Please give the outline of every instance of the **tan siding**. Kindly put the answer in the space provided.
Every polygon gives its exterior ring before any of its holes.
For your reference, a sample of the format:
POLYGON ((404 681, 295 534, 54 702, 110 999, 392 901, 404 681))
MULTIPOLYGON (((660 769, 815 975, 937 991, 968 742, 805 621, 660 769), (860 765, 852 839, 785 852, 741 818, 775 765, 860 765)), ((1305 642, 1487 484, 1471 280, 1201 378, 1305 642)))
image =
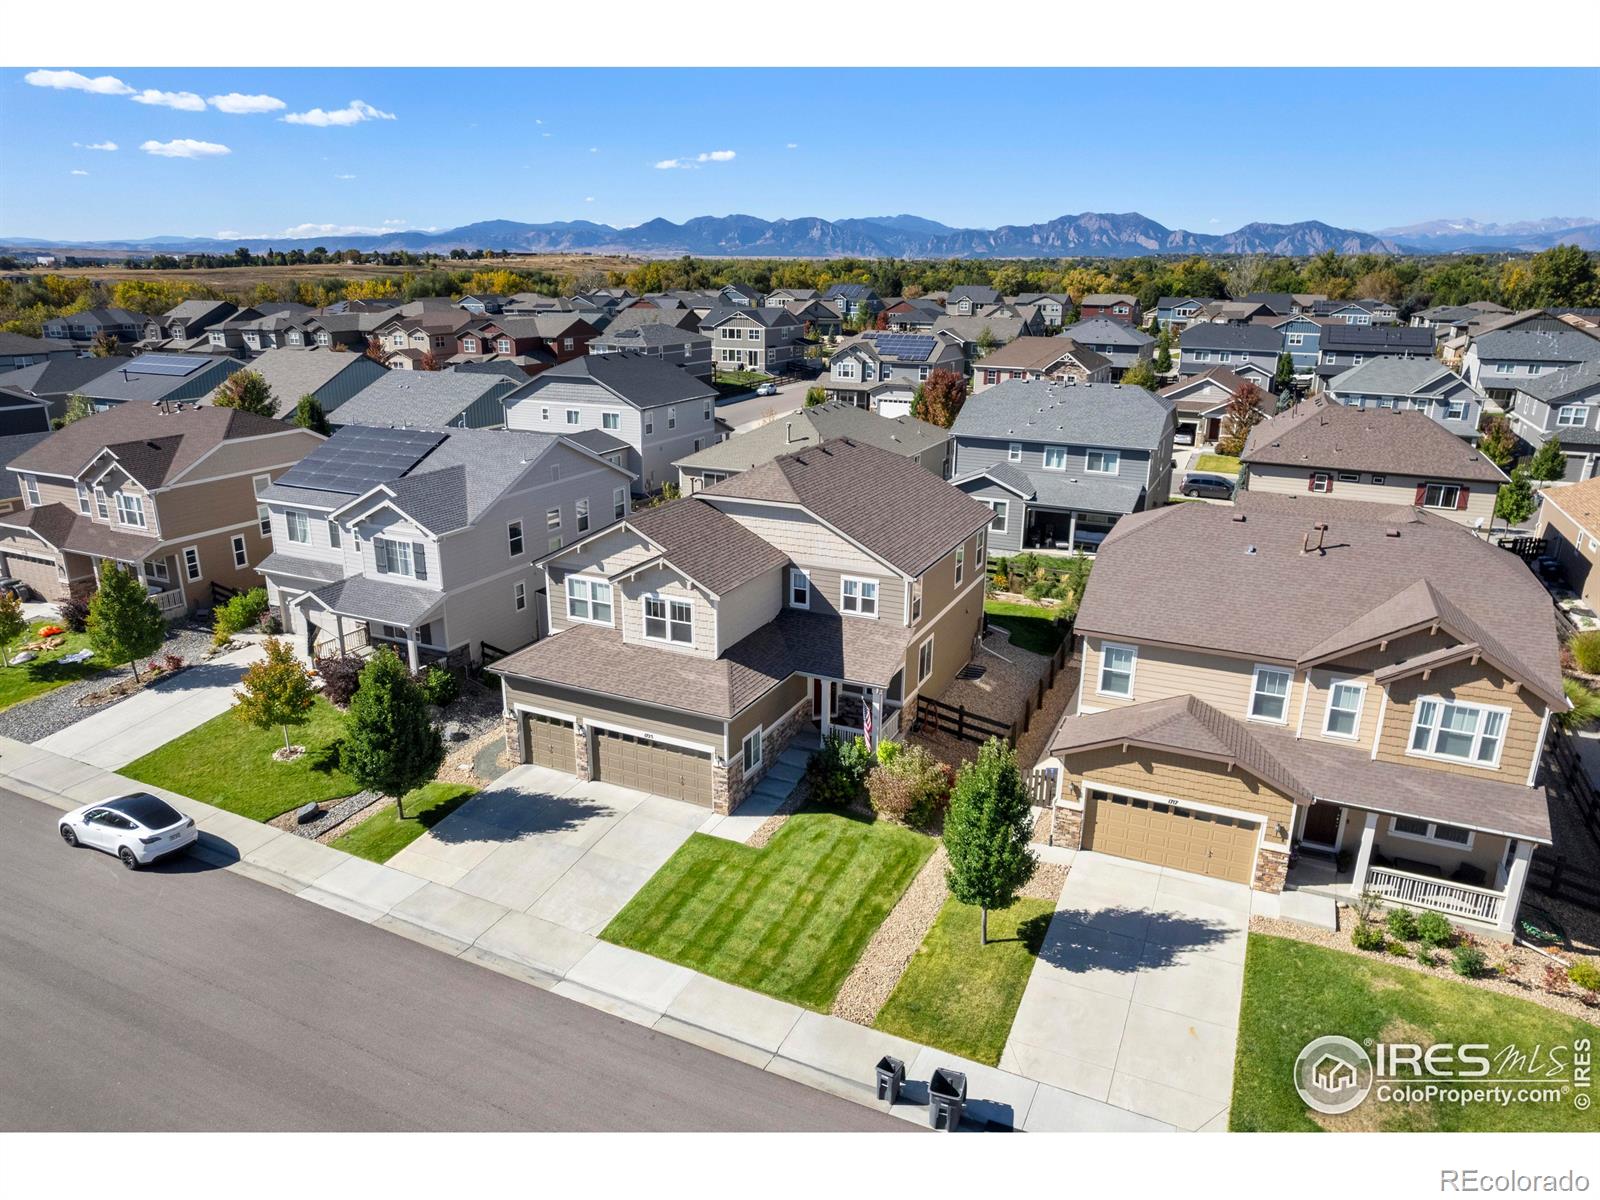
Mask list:
POLYGON ((729 757, 741 753, 743 738, 759 725, 769 729, 793 708, 807 700, 811 685, 805 677, 796 675, 790 677, 733 719, 730 724, 729 757))
POLYGON ((296 429, 284 435, 240 440, 223 443, 187 472, 177 482, 182 485, 240 472, 265 473, 271 468, 279 468, 271 473, 276 474, 296 463, 325 439, 307 430, 296 429))
POLYGON ((893 575, 888 567, 818 522, 807 513, 799 510, 743 503, 714 496, 707 498, 718 508, 785 553, 800 566, 823 568, 845 573, 873 575, 893 575))
POLYGON ((1294 801, 1240 771, 1229 772, 1220 764, 1199 763, 1168 753, 1130 749, 1125 753, 1117 748, 1108 748, 1066 758, 1067 773, 1092 785, 1129 789, 1158 796, 1260 815, 1268 819, 1266 842, 1283 842, 1274 825, 1281 823, 1287 830, 1293 819, 1294 801))
MULTIPOLYGON (((917 628, 936 617, 959 591, 964 590, 974 577, 977 552, 977 534, 964 542, 964 570, 961 585, 954 582, 954 550, 927 569, 920 578, 923 598, 922 619, 917 628)), ((980 568, 976 573, 983 574, 980 568)))
POLYGON ((615 586, 620 593, 623 638, 627 642, 708 658, 717 657, 715 603, 697 589, 684 584, 677 574, 662 568, 652 568, 632 578, 619 580, 615 586), (644 597, 656 595, 669 599, 688 600, 693 606, 693 629, 694 643, 692 647, 645 639, 643 605, 644 597))
POLYGON ((842 571, 815 566, 806 568, 811 582, 810 612, 838 616, 843 576, 871 579, 878 583, 878 620, 897 625, 902 623, 905 598, 904 582, 901 578, 865 571, 842 571))
POLYGON ((1382 707, 1383 689, 1375 681, 1373 675, 1378 668, 1454 644, 1454 639, 1442 633, 1423 632, 1390 641, 1381 649, 1375 645, 1309 671, 1310 687, 1306 700, 1302 730, 1303 736, 1346 746, 1356 745, 1369 751, 1377 731, 1378 709, 1382 707), (1331 683, 1336 679, 1364 683, 1366 691, 1361 711, 1358 736, 1355 740, 1324 736, 1323 732, 1331 683))
MULTIPOLYGON (((1255 662, 1191 650, 1149 645, 1139 645, 1131 698, 1104 695, 1098 691, 1102 643, 1117 639, 1085 638, 1084 652, 1085 666, 1084 685, 1079 697, 1080 709, 1102 709, 1192 694, 1230 716, 1246 720, 1255 662)), ((1290 729, 1297 719, 1302 683, 1298 677, 1291 684, 1287 710, 1290 729)))
MULTIPOLYGON (((1414 505, 1417 487, 1424 482, 1459 482, 1446 475, 1425 477, 1389 474, 1382 485, 1372 484, 1370 472, 1360 472, 1363 482, 1355 483, 1339 480, 1334 469, 1331 496, 1337 499, 1358 500, 1397 506, 1414 505)), ((1251 464, 1248 475, 1248 490, 1282 494, 1307 494, 1309 474, 1322 468, 1251 464)), ((1487 524, 1492 517, 1498 486, 1485 480, 1460 481, 1468 490, 1467 508, 1458 510, 1428 509, 1437 515, 1470 526, 1480 518, 1487 524)))
POLYGON ((1537 535, 1548 538, 1551 552, 1563 564, 1569 583, 1578 588, 1586 604, 1593 608, 1600 604, 1600 573, 1594 572, 1594 561, 1598 552, 1588 549, 1588 535, 1569 517, 1550 503, 1540 505, 1537 535))
POLYGON ((614 727, 619 726, 687 741, 721 753, 724 724, 709 718, 690 719, 659 709, 647 712, 638 706, 600 696, 580 697, 557 691, 545 691, 532 683, 520 684, 507 680, 507 701, 512 705, 519 703, 614 727))
POLYGON ((776 617, 784 601, 784 590, 787 585, 787 567, 777 567, 743 584, 722 596, 717 603, 717 650, 720 654, 776 617))
POLYGON ((1390 685, 1390 695, 1378 748, 1378 758, 1386 761, 1482 777, 1486 775, 1525 785, 1529 769, 1539 751, 1539 734, 1545 705, 1525 690, 1517 691, 1512 683, 1485 664, 1460 663, 1434 671, 1426 682, 1419 676, 1397 681, 1390 685), (1498 771, 1406 754, 1417 698, 1435 696, 1504 708, 1510 711, 1498 771))
POLYGON ((908 697, 920 691, 936 699, 953 682, 957 672, 971 660, 974 643, 982 627, 984 588, 980 585, 970 590, 935 623, 930 626, 926 621, 908 646, 902 695, 908 697), (930 634, 934 637, 934 663, 932 673, 926 682, 918 684, 916 675, 920 648, 930 634))

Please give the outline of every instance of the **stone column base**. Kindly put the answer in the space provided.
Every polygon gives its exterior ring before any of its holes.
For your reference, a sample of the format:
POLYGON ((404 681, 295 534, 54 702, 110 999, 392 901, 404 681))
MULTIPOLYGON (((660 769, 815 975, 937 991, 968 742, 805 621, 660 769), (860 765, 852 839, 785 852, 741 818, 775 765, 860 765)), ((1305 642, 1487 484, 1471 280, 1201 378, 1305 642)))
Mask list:
POLYGON ((590 781, 592 776, 590 745, 590 733, 580 719, 574 724, 575 751, 575 777, 581 781, 590 781))
POLYGON ((1256 858, 1251 886, 1255 890, 1271 893, 1281 893, 1285 884, 1289 859, 1288 851, 1263 846, 1259 849, 1256 858))
POLYGON ((527 757, 521 734, 521 724, 520 715, 514 711, 504 715, 503 722, 506 747, 507 761, 513 764, 522 765, 529 761, 527 757))
POLYGON ((1082 807, 1073 807, 1058 805, 1052 811, 1052 827, 1050 841, 1051 846, 1076 850, 1081 848, 1084 822, 1084 811, 1082 807))

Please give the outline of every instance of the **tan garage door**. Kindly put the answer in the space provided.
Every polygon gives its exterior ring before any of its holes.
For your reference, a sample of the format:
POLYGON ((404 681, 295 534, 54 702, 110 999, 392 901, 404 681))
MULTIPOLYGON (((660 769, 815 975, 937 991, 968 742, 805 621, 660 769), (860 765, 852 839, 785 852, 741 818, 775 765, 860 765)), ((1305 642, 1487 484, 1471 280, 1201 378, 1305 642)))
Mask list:
POLYGON ((596 778, 623 786, 706 806, 712 804, 712 770, 710 754, 601 728, 595 728, 596 778))
POLYGON ((534 713, 524 713, 524 735, 530 762, 571 774, 576 772, 575 736, 573 722, 534 713))
POLYGON ((47 599, 53 599, 65 594, 65 586, 61 583, 55 561, 14 552, 4 554, 0 572, 18 579, 47 599))
POLYGON ((1091 791, 1083 845, 1086 849, 1236 882, 1251 883, 1258 828, 1257 822, 1180 807, 1175 804, 1091 791))

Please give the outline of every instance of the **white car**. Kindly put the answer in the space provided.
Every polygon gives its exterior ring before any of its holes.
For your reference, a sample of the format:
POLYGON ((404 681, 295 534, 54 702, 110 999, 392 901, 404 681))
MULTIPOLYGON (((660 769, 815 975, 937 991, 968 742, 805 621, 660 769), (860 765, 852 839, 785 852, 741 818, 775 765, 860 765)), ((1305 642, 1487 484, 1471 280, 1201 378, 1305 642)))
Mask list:
POLYGON ((777 395, 778 391, 777 385, 772 383, 764 383, 755 388, 755 394, 761 397, 777 395))
POLYGON ((62 817, 59 826, 60 835, 68 846, 87 846, 116 855, 128 869, 133 870, 189 848, 197 841, 198 833, 194 820, 183 815, 164 800, 148 793, 138 792, 79 807, 62 817))

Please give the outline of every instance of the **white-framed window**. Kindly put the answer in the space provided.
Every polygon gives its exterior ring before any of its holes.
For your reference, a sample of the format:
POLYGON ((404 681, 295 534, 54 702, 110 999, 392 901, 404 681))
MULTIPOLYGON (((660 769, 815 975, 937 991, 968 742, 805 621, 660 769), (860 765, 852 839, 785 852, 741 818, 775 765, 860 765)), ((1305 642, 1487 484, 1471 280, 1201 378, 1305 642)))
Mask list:
POLYGON ((427 577, 422 545, 388 538, 373 538, 372 543, 377 573, 412 577, 423 580, 427 577))
POLYGON ((30 475, 24 475, 23 481, 28 507, 39 507, 41 502, 36 479, 30 475))
POLYGON ((572 350, 574 347, 574 339, 571 337, 567 337, 563 339, 563 350, 568 351, 572 350))
POLYGON ((546 521, 547 523, 547 531, 560 530, 562 523, 561 507, 557 506, 547 509, 546 521))
POLYGON ((1347 679, 1332 682, 1329 690, 1323 731, 1326 736, 1354 740, 1358 736, 1365 693, 1365 684, 1347 679))
POLYGON ((569 576, 565 582, 567 602, 567 614, 570 620, 609 625, 613 622, 612 589, 609 582, 578 576, 569 576))
POLYGON ((1043 451, 1043 468, 1051 470, 1065 470, 1067 466, 1067 452, 1064 446, 1050 446, 1046 445, 1043 451))
POLYGON ((1509 710, 1449 701, 1436 697, 1418 699, 1416 705, 1407 753, 1493 768, 1498 767, 1509 710))
POLYGON ((1461 490, 1459 485, 1430 483, 1424 487, 1423 507, 1428 508, 1454 509, 1458 507, 1461 490))
POLYGON ((331 346, 331 334, 327 331, 318 331, 315 336, 316 342, 319 346, 331 346))
POLYGON ((202 573, 198 549, 194 546, 185 547, 182 553, 186 577, 190 581, 200 580, 202 573))
POLYGON ((960 546, 955 550, 954 573, 954 581, 958 586, 962 581, 964 577, 965 557, 965 546, 960 546))
MULTIPOLYGON (((116 494, 118 517, 121 524, 143 528, 146 524, 144 509, 141 496, 119 490, 116 494)), ((34 503, 37 503, 37 493, 33 492, 34 503)))
POLYGON ((297 510, 286 510, 285 517, 288 541, 303 544, 309 543, 309 522, 305 513, 297 510))
POLYGON ((602 412, 602 422, 601 429, 608 431, 616 431, 620 430, 620 412, 611 412, 602 412))
POLYGON ((1095 449, 1091 448, 1086 453, 1086 471, 1092 473, 1116 474, 1119 468, 1120 460, 1120 452, 1113 450, 1095 449))
POLYGON ((714 400, 708 399, 703 402, 703 420, 709 422, 713 420, 714 410, 714 400))
POLYGON ((235 568, 243 568, 248 566, 248 555, 245 537, 241 535, 234 535, 231 540, 231 546, 235 568))
POLYGON ((580 410, 568 409, 565 412, 565 423, 569 426, 576 426, 580 424, 581 420, 581 415, 580 410))
POLYGON ((1292 678, 1291 672, 1283 668, 1259 665, 1254 668, 1249 711, 1249 719, 1282 724, 1287 722, 1289 696, 1292 678))
POLYGON ((1578 404, 1563 405, 1557 412, 1556 423, 1558 427, 1580 427, 1587 424, 1589 413, 1589 406, 1578 404))
MULTIPOLYGON (((259 531, 262 537, 271 537, 271 516, 270 509, 265 505, 257 505, 259 531)), ((98 497, 100 504, 100 515, 105 517, 103 495, 98 497)))
MULTIPOLYGON (((1463 398, 1447 401, 1446 414, 1447 419, 1457 421, 1466 419, 1469 409, 1468 401, 1463 398)), ((1425 404, 1418 404, 1417 408, 1425 408, 1425 404)), ((1588 411, 1585 410, 1585 418, 1588 411)))
POLYGON ((169 580, 169 574, 165 559, 149 560, 144 563, 144 572, 147 579, 158 581, 165 583, 169 580))
POLYGON ((1374 485, 1381 486, 1385 484, 1387 476, 1375 474, 1372 478, 1372 482, 1374 485))
POLYGON ((1017 442, 1013 442, 1008 444, 1007 461, 1013 463, 1020 463, 1023 457, 1022 444, 1017 442))
POLYGON ((677 421, 676 418, 676 407, 670 406, 666 408, 667 426, 668 429, 675 429, 677 421))
POLYGON ((526 586, 525 582, 519 581, 514 584, 513 591, 514 611, 523 611, 526 607, 526 586))
POLYGON ((931 674, 934 661, 934 638, 930 637, 920 646, 918 654, 918 684, 925 682, 931 674))
POLYGON ((654 431, 654 423, 653 414, 647 412, 643 419, 643 431, 645 435, 652 435, 654 431))
POLYGON ((587 497, 575 500, 575 512, 576 532, 581 533, 586 532, 590 526, 590 503, 587 497))
POLYGON ((547 407, 541 407, 540 412, 540 420, 543 422, 547 422, 551 419, 550 414, 551 410, 547 407))
POLYGON ((512 341, 507 337, 499 337, 495 343, 496 349, 499 353, 508 354, 512 351, 512 341))
POLYGON ((789 572, 789 603, 792 608, 809 609, 811 589, 809 575, 805 570, 798 568, 791 568, 789 572))
POLYGON ((1100 669, 1097 682, 1097 690, 1100 694, 1121 697, 1132 697, 1137 655, 1137 647, 1107 643, 1102 645, 1100 669))
POLYGON ((1286 335, 1286 345, 1292 347, 1299 347, 1303 345, 1305 336, 1303 332, 1288 332, 1286 335))
POLYGON ((462 338, 462 350, 464 353, 473 354, 477 353, 478 343, 476 338, 470 336, 462 338))
POLYGON ((1009 502, 1002 499, 987 499, 982 502, 990 507, 993 513, 989 528, 996 532, 1005 532, 1007 527, 1009 502))
MULTIPOLYGON (((78 483, 76 488, 78 511, 87 516, 91 511, 91 492, 84 484, 78 483)), ((30 476, 29 483, 33 482, 30 476)), ((34 499, 32 503, 38 503, 34 499)))
POLYGON ((746 776, 761 767, 763 756, 763 729, 759 726, 746 735, 742 742, 742 756, 743 770, 746 776))
POLYGON ((643 600, 644 626, 644 637, 649 640, 685 645, 693 645, 693 604, 690 600, 657 596, 645 596, 643 600))
POLYGON ((1326 493, 1331 491, 1332 478, 1328 473, 1317 472, 1310 475, 1310 491, 1317 493, 1326 493))
POLYGON ((1396 816, 1390 819, 1390 833, 1397 837, 1452 846, 1463 849, 1469 849, 1474 845, 1475 835, 1471 830, 1459 827, 1412 817, 1396 816))
POLYGON ((523 524, 521 520, 516 520, 508 523, 507 529, 508 541, 508 555, 514 559, 524 554, 524 543, 523 524))
POLYGON ((625 516, 627 509, 627 490, 624 486, 613 489, 613 511, 615 520, 620 520, 625 516))
POLYGON ((855 577, 843 576, 841 580, 841 597, 840 606, 841 612, 852 615, 876 617, 878 613, 878 584, 876 580, 855 577))

